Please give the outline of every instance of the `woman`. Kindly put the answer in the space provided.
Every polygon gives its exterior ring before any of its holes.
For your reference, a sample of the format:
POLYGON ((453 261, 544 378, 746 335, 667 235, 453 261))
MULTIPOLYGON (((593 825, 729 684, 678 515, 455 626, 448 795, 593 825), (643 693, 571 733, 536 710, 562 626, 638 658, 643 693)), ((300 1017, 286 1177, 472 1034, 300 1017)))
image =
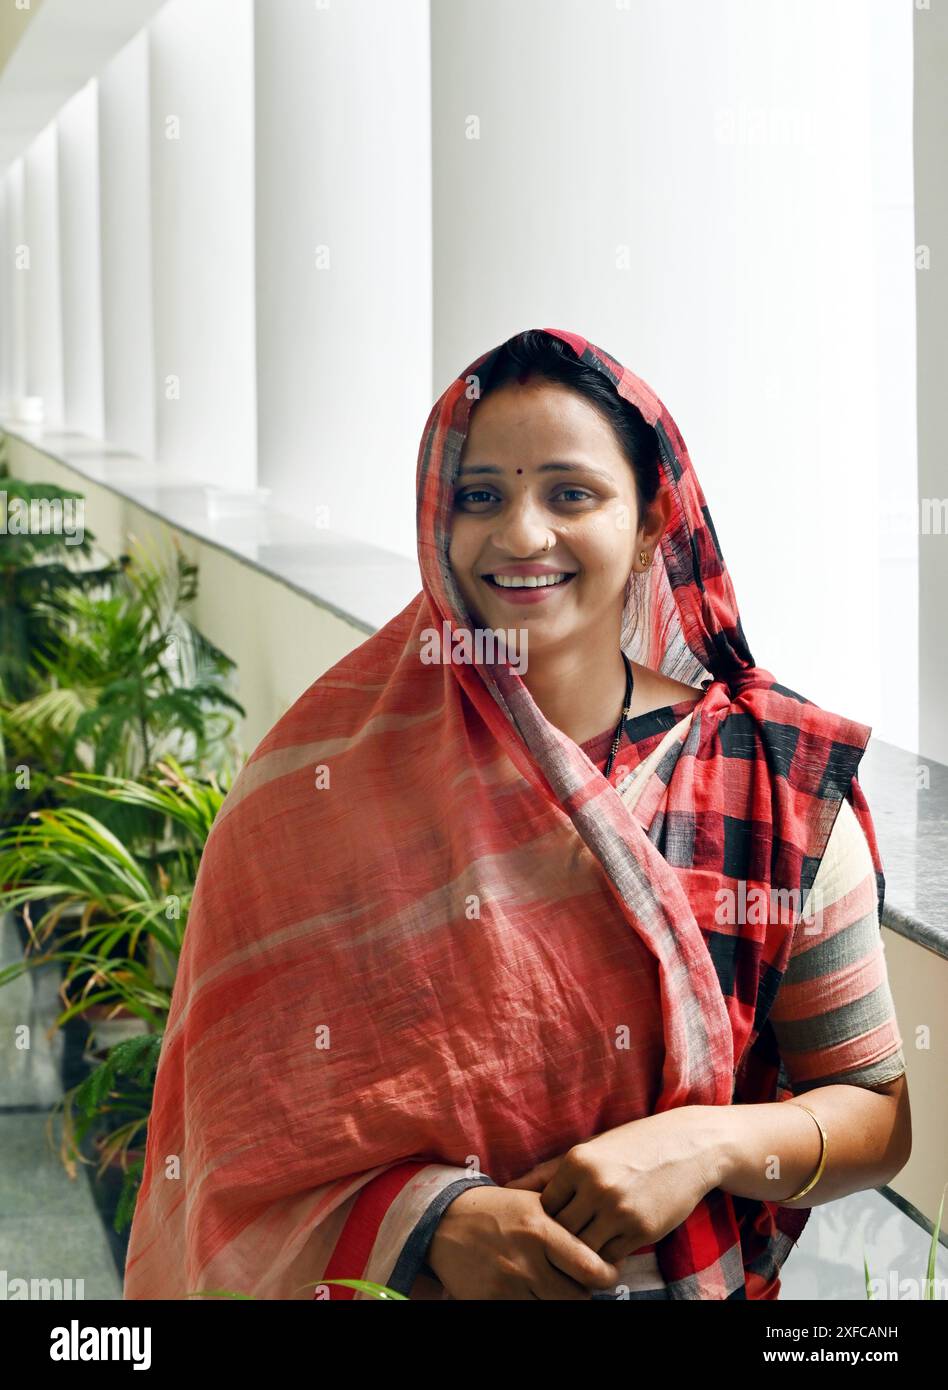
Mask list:
POLYGON ((753 664, 705 499, 676 425, 645 383, 577 334, 537 329, 483 355, 448 387, 429 415, 418 459, 418 540, 424 591, 386 626, 316 681, 269 733, 240 774, 215 823, 202 859, 161 1056, 126 1273, 126 1298, 176 1297, 216 1288, 275 1298, 363 1296, 335 1280, 368 1279, 420 1298, 776 1298, 780 1267, 815 1204, 888 1181, 907 1161, 911 1139, 901 1042, 886 977, 879 924, 884 883, 871 817, 855 775, 870 729, 817 707, 753 664))

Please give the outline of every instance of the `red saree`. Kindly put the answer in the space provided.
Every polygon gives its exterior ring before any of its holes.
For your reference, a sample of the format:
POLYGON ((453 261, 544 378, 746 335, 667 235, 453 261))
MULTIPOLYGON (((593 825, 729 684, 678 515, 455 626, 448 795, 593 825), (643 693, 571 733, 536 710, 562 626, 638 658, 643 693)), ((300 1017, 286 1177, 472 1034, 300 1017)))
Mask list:
MULTIPOLYGON (((615 776, 608 783, 583 751, 544 718, 517 673, 504 663, 419 660, 432 628, 461 639, 469 622, 448 561, 453 485, 482 356, 455 379, 430 411, 417 460, 418 546, 424 588, 401 613, 311 685, 250 756, 215 822, 202 859, 160 1059, 142 1183, 127 1260, 125 1297, 150 1299, 220 1288, 271 1298, 311 1297, 318 1280, 367 1277, 408 1291, 439 1213, 465 1181, 505 1182, 582 1139, 637 1117, 633 1108, 782 1100, 780 1057, 767 1018, 788 959, 793 924, 716 925, 718 888, 794 889, 805 902, 844 796, 850 799, 872 848, 881 905, 884 883, 869 811, 855 777, 870 729, 812 704, 753 663, 707 506, 679 432, 661 402, 640 379, 578 335, 548 329, 604 374, 655 428, 675 509, 649 575, 647 623, 627 653, 655 670, 707 689, 684 742, 670 751, 630 812, 615 776), (663 1030, 661 1074, 642 1074, 648 1049, 614 1047, 615 1028, 635 1022, 627 980, 654 976, 663 1030)), ((721 1300, 773 1296, 780 1266, 809 1214, 713 1191, 655 1249, 669 1298, 721 1300)))

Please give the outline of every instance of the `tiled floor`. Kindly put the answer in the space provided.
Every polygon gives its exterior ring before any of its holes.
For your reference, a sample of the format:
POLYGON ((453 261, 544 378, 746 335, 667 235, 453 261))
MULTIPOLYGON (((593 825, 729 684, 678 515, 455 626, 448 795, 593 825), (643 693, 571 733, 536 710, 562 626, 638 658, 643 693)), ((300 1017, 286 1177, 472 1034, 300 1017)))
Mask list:
MULTIPOLYGON (((0 1037, 6 1041, 0 1052, 0 1298, 6 1297, 4 1279, 23 1278, 84 1280, 81 1296, 87 1299, 120 1299, 122 1287, 85 1171, 70 1179, 46 1134, 48 1110, 60 1094, 61 1033, 47 1040, 44 1030, 56 1012, 57 973, 47 969, 0 989, 0 1037), (15 1047, 16 1029, 25 1024, 29 1029, 30 1048, 15 1047)), ((900 1291, 898 1280, 923 1278, 931 1237, 878 1192, 863 1192, 814 1210, 797 1247, 784 1266, 781 1298, 797 1300, 867 1299, 862 1258, 868 1256, 871 1275, 887 1281, 876 1297, 917 1297, 908 1285, 900 1291)), ((21 943, 11 919, 0 925, 0 966, 18 958, 21 943)), ((948 1281, 948 1258, 941 1247, 936 1272, 948 1281)))
MULTIPOLYGON (((47 1134, 48 1109, 60 1095, 62 1035, 57 1031, 49 1041, 44 1032, 56 1012, 57 971, 47 967, 0 988, 0 1186, 0 1298, 7 1297, 13 1279, 84 1280, 83 1286, 72 1285, 73 1295, 87 1299, 121 1299, 121 1283, 85 1170, 71 1180, 47 1134)), ((11 963, 20 956, 20 940, 10 917, 0 919, 0 967, 11 963)))

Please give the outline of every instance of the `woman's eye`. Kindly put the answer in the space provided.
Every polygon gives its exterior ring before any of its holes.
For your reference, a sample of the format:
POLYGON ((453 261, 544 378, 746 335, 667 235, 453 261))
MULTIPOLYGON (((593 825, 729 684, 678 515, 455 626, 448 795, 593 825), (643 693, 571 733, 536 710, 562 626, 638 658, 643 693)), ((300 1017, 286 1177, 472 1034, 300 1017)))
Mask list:
MULTIPOLYGON (((472 490, 465 493, 458 494, 455 499, 456 503, 478 502, 495 500, 494 494, 487 490, 472 490)), ((558 495, 558 500, 571 501, 575 500, 580 501, 591 500, 592 495, 583 489, 575 488, 565 488, 558 495), (572 497, 565 495, 573 493, 572 497)))
POLYGON ((462 503, 485 498, 490 501, 492 494, 485 490, 473 490, 471 492, 460 494, 455 499, 457 503, 462 503))

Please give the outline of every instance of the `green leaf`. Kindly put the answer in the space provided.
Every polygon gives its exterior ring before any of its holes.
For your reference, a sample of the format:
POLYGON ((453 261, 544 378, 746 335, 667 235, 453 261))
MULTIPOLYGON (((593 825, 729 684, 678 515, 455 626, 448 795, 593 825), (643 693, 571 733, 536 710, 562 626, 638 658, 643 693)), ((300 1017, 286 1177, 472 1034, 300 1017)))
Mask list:
POLYGON ((302 1285, 300 1288, 313 1288, 325 1285, 339 1285, 352 1288, 366 1293, 376 1299, 388 1301, 409 1301, 406 1296, 384 1285, 370 1281, 351 1279, 324 1279, 302 1285))
POLYGON ((934 1300, 934 1284, 936 1269, 936 1257, 945 1197, 945 1192, 948 1187, 947 1183, 943 1190, 936 1220, 933 1231, 927 1266, 926 1290, 925 1295, 926 1300, 934 1300))

